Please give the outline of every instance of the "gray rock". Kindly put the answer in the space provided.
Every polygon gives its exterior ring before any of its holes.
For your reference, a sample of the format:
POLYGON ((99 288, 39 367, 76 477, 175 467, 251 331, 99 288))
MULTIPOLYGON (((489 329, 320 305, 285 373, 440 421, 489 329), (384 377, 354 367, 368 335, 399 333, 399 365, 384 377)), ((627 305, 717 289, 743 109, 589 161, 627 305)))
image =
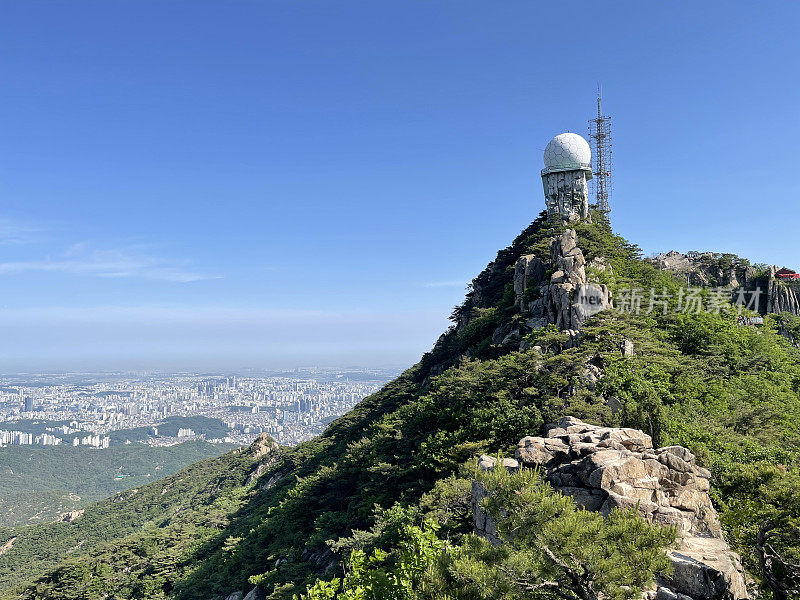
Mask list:
POLYGON ((733 289, 749 283, 755 275, 755 270, 750 266, 745 264, 734 258, 733 266, 726 268, 719 267, 715 263, 715 255, 709 252, 703 253, 692 252, 685 254, 674 251, 656 256, 653 260, 654 265, 663 270, 667 270, 680 275, 682 279, 693 286, 718 287, 733 289))
POLYGON ((668 588, 664 587, 659 587, 655 597, 658 600, 678 600, 678 595, 668 588))
MULTIPOLYGON (((547 481, 557 490, 571 497, 585 508, 607 514, 616 509, 635 509, 651 522, 664 526, 674 526, 679 534, 679 545, 668 553, 674 568, 673 576, 659 582, 658 596, 682 600, 680 595, 695 600, 744 600, 748 598, 743 572, 737 555, 731 551, 723 537, 718 518, 708 495, 708 471, 697 466, 694 455, 687 448, 672 446, 654 450, 650 436, 637 429, 600 427, 583 422, 573 417, 562 417, 558 423, 549 425, 547 437, 529 436, 520 440, 516 452, 516 459, 526 467, 540 467, 547 481)), ((483 486, 477 483, 473 488, 473 506, 476 532, 496 544, 500 543, 495 525, 482 511, 480 501, 486 496, 483 486)), ((480 462, 490 468, 496 466, 497 460, 482 456, 480 462)))
POLYGON ((594 390, 598 381, 602 376, 602 372, 600 368, 593 364, 588 363, 584 365, 584 370, 582 376, 586 382, 589 389, 594 390))
POLYGON ((70 511, 59 515, 59 521, 68 523, 72 522, 81 517, 84 513, 86 509, 78 509, 80 510, 70 511))
POLYGON ((496 526, 492 518, 483 509, 482 505, 484 500, 488 494, 487 490, 482 483, 476 481, 472 483, 471 496, 471 506, 473 514, 473 522, 475 531, 495 545, 499 545, 501 541, 498 535, 496 526))
POLYGON ((687 449, 681 446, 667 446, 659 449, 658 453, 669 453, 674 455, 680 458, 684 461, 693 465, 695 464, 695 458, 694 454, 687 449))
POLYGON ((626 357, 630 357, 634 356, 634 345, 632 341, 627 339, 624 339, 620 347, 622 354, 626 357))
POLYGON ((557 237, 551 245, 551 258, 554 263, 561 257, 567 254, 577 247, 577 236, 575 230, 567 229, 561 236, 557 237))
POLYGON ((689 473, 694 471, 693 465, 672 453, 666 452, 658 454, 657 460, 672 470, 680 472, 689 473))
MULTIPOLYGON (((498 465, 498 459, 487 455, 480 455, 478 462, 478 467, 483 471, 488 472, 493 470, 498 465)), ((517 460, 510 458, 502 458, 500 464, 510 472, 516 472, 519 468, 519 463, 517 460)))
POLYGON ((543 281, 545 272, 545 266, 543 262, 534 255, 526 255, 519 258, 515 266, 514 282, 514 290, 517 303, 519 303, 522 309, 521 300, 524 293, 530 287, 537 286, 543 281))
POLYGON ((235 591, 225 598, 225 600, 243 600, 244 596, 243 592, 239 591, 235 591))
POLYGON ((510 325, 504 325, 499 327, 493 332, 492 339, 492 344, 498 345, 502 343, 502 342, 511 331, 513 327, 510 325))
POLYGON ((580 487, 573 487, 565 486, 558 488, 560 492, 573 498, 578 505, 582 506, 588 510, 595 511, 599 510, 603 505, 607 497, 600 492, 580 487))
POLYGON ((715 600, 723 598, 745 599, 749 597, 738 556, 730 551, 724 539, 708 537, 693 536, 684 538, 679 548, 669 553, 673 568, 673 574, 663 580, 665 585, 676 591, 687 595, 696 600, 715 600))
POLYGON ((608 439, 617 441, 628 450, 639 452, 643 452, 653 448, 651 437, 640 430, 629 428, 620 428, 618 429, 611 429, 604 433, 603 439, 608 439))
POLYGON ((496 466, 497 460, 496 458, 486 455, 480 455, 478 462, 478 467, 483 471, 491 471, 496 466))
POLYGON ((266 595, 265 591, 260 588, 256 586, 245 596, 243 600, 266 600, 266 595))
MULTIPOLYGON (((543 438, 529 436, 520 440, 515 453, 516 459, 527 466, 541 465, 545 464, 554 458, 554 454, 548 450, 543 438)), ((566 444, 561 444, 566 448, 566 444)))
POLYGON ((604 257, 596 257, 587 264, 587 268, 595 270, 602 273, 612 273, 613 271, 611 265, 606 264, 604 257))
POLYGON ((554 270, 548 281, 543 280, 546 268, 543 262, 533 255, 526 255, 519 258, 515 266, 514 281, 515 300, 527 318, 525 326, 533 331, 547 324, 553 324, 562 330, 579 330, 587 318, 611 306, 610 294, 606 286, 588 282, 586 276, 586 261, 582 251, 577 245, 577 237, 575 231, 570 229, 551 240, 550 253, 550 267, 554 270), (536 300, 526 303, 523 299, 524 292, 532 286, 539 286, 536 300))
POLYGON ((581 430, 586 431, 593 427, 584 423, 580 420, 575 417, 570 416, 566 416, 559 419, 557 426, 565 430, 571 427, 574 427, 581 430))
POLYGON ((273 453, 280 451, 280 447, 276 441, 271 438, 268 434, 262 432, 258 437, 250 446, 249 451, 254 458, 258 459, 273 453))
POLYGON ((529 319, 525 321, 525 326, 534 331, 541 329, 547 326, 548 322, 547 317, 535 317, 529 319))

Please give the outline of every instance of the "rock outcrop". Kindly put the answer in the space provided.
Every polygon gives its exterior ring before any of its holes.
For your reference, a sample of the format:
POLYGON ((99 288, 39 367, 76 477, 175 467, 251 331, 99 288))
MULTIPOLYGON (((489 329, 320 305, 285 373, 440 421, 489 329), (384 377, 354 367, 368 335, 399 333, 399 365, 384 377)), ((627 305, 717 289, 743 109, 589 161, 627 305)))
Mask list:
POLYGON ((253 458, 259 459, 275 452, 279 450, 280 448, 279 444, 271 437, 265 433, 261 433, 254 441, 249 448, 249 450, 253 458))
POLYGON ((1 546, 0 547, 0 556, 1 556, 13 548, 14 543, 17 539, 17 537, 12 537, 1 546))
MULTIPOLYGON (((571 497, 586 509, 608 514, 614 509, 636 508, 649 521, 660 525, 677 527, 679 545, 668 553, 674 569, 672 575, 658 582, 658 588, 647 592, 646 598, 679 598, 683 600, 741 600, 749 598, 739 557, 730 550, 723 537, 719 521, 708 494, 710 472, 697 465, 691 451, 679 446, 654 449, 650 436, 636 429, 598 427, 567 416, 549 430, 547 437, 526 437, 519 442, 515 460, 503 465, 512 471, 522 466, 541 468, 548 482, 557 490, 571 497)), ((486 492, 480 483, 473 485, 473 503, 476 532, 499 544, 496 527, 480 507, 486 492)), ((496 468, 496 460, 481 456, 480 467, 484 469, 496 468)))
POLYGON ((221 597, 220 600, 266 600, 266 592, 258 586, 255 586, 247 593, 236 591, 226 596, 221 597))
POLYGON ((773 313, 788 312, 795 315, 800 315, 800 288, 797 283, 781 282, 775 278, 776 267, 772 266, 770 270, 769 284, 767 292, 767 302, 766 313, 773 313))
POLYGON ((777 313, 786 312, 800 316, 800 281, 782 281, 776 278, 777 266, 770 267, 768 277, 757 277, 756 270, 747 262, 733 255, 717 254, 709 252, 701 253, 692 252, 685 254, 674 251, 653 257, 653 263, 658 267, 685 277, 689 285, 701 287, 739 289, 748 291, 747 307, 762 313, 777 313), (758 288, 755 298, 751 295, 758 288))
MULTIPOLYGON (((496 327, 491 336, 491 344, 525 351, 531 347, 525 338, 531 332, 552 325, 568 335, 568 341, 561 346, 564 350, 577 344, 584 321, 598 312, 612 307, 612 298, 607 286, 589 280, 611 270, 602 257, 596 257, 588 264, 578 242, 575 230, 569 229, 550 240, 549 255, 540 256, 532 254, 519 256, 505 264, 499 261, 491 263, 473 282, 464 305, 455 309, 453 316, 456 332, 468 327, 480 313, 475 310, 496 307, 498 290, 505 290, 509 269, 513 268, 514 303, 519 308, 521 319, 510 320, 496 327)), ((434 364, 430 368, 428 379, 441 373, 444 365, 434 364)), ((450 331, 439 338, 437 345, 447 343, 450 331)), ((467 350, 464 356, 471 356, 467 350)))
POLYGON ((606 286, 587 282, 586 261, 582 251, 577 244, 577 237, 574 230, 568 230, 552 241, 550 249, 550 265, 553 271, 549 278, 545 277, 547 269, 545 263, 535 255, 526 255, 519 258, 515 267, 514 288, 516 300, 526 318, 525 327, 531 330, 538 329, 552 323, 562 330, 579 330, 587 319, 594 314, 611 306, 611 296, 606 286))
POLYGON ((709 252, 700 253, 692 252, 684 254, 676 251, 656 255, 653 259, 654 264, 661 269, 670 271, 687 278, 689 285, 704 287, 722 287, 737 288, 747 286, 756 274, 755 269, 747 262, 732 254, 721 254, 709 252))
POLYGON ((76 510, 63 513, 59 515, 59 521, 69 523, 81 517, 84 513, 86 509, 79 509, 81 510, 76 510))
POLYGON ((247 486, 259 479, 263 475, 270 470, 280 457, 281 451, 279 444, 266 433, 262 433, 251 445, 248 450, 254 458, 258 459, 256 466, 250 475, 247 481, 247 486))
POLYGON ((243 600, 266 600, 266 595, 265 591, 260 588, 256 586, 245 596, 243 600))
POLYGON ((516 263, 513 283, 516 300, 520 307, 524 309, 522 297, 526 289, 540 285, 544 279, 546 268, 544 263, 533 254, 520 257, 516 263))

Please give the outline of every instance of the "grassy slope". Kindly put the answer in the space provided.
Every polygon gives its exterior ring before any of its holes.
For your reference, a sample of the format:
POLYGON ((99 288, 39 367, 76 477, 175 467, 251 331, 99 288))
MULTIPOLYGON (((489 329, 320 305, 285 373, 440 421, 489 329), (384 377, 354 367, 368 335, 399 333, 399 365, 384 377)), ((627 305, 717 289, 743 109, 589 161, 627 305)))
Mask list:
MULTIPOLYGON (((246 589, 248 578, 256 574, 275 598, 289 597, 330 563, 325 542, 369 525, 373 505, 389 506, 397 501, 414 504, 439 480, 480 451, 511 452, 519 437, 540 432, 542 425, 568 413, 602 424, 638 426, 652 433, 660 444, 680 443, 689 446, 715 474, 713 493, 733 542, 743 550, 749 566, 753 566, 752 532, 758 516, 742 508, 752 490, 743 474, 756 467, 785 478, 796 477, 800 431, 800 354, 768 326, 758 330, 737 327, 732 316, 601 314, 585 328, 581 346, 563 351, 561 334, 547 329, 532 335, 530 342, 544 347, 544 355, 491 344, 494 328, 521 318, 513 306, 512 269, 518 256, 530 252, 547 257, 548 238, 559 230, 539 220, 531 226, 474 281, 474 290, 453 316, 463 325, 446 333, 420 363, 331 425, 324 435, 287 452, 261 478, 263 489, 231 489, 216 500, 233 509, 223 526, 191 540, 178 533, 153 541, 151 532, 140 532, 83 556, 80 564, 62 565, 26 591, 25 598, 100 598, 112 591, 116 597, 165 598, 217 598, 233 589, 246 589), (590 389, 581 375, 588 359, 605 369, 597 389, 590 389), (126 556, 144 554, 130 576, 119 575, 126 556), (623 358, 618 347, 623 338, 634 340, 637 357, 623 358), (612 395, 620 401, 622 410, 614 414, 603 399, 612 395)), ((638 259, 636 250, 602 224, 578 226, 579 244, 589 258, 603 255, 614 270, 597 275, 614 288, 629 286, 677 289, 681 282, 638 259)))

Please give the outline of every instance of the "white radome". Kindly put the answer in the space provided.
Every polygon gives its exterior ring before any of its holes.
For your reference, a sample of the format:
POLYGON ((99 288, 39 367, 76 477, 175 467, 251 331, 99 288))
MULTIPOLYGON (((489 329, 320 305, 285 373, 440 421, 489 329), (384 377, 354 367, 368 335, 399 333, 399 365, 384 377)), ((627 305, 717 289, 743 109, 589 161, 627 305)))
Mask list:
POLYGON ((591 162, 591 150, 587 141, 580 135, 573 133, 563 133, 553 138, 547 145, 544 152, 544 166, 546 171, 579 170, 590 168, 591 162))

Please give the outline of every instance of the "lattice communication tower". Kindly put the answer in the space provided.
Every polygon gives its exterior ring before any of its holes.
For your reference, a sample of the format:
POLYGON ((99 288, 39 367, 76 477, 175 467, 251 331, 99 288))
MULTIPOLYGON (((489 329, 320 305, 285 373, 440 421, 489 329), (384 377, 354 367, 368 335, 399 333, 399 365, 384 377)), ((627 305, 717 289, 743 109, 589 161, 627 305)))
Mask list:
POLYGON ((601 104, 601 93, 598 86, 597 105, 597 117, 588 121, 588 132, 592 146, 592 168, 593 178, 591 182, 595 200, 595 207, 605 213, 610 213, 610 206, 609 201, 613 191, 612 175, 613 155, 611 129, 611 117, 603 115, 601 104))

